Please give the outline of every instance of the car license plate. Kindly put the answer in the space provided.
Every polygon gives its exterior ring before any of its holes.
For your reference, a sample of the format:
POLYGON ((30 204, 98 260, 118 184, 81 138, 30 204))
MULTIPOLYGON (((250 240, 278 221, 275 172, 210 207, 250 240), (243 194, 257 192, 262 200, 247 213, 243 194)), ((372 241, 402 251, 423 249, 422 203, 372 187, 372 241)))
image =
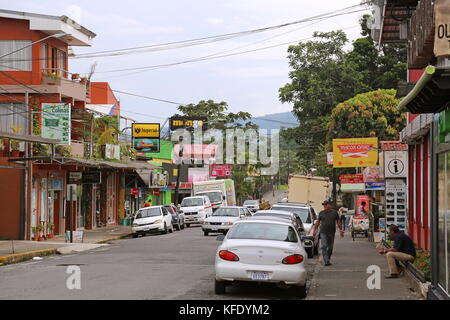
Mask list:
POLYGON ((269 274, 266 272, 252 272, 251 275, 251 279, 255 281, 268 280, 269 278, 269 274))

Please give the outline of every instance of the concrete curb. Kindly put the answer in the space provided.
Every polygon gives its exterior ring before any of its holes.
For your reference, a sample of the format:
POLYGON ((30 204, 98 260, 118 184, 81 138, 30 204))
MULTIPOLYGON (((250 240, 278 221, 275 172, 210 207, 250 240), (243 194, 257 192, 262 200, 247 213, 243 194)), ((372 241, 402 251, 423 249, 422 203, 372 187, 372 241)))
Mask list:
POLYGON ((404 278, 408 283, 413 291, 423 299, 427 299, 428 286, 432 283, 426 282, 427 283, 422 283, 412 272, 407 269, 405 269, 404 274, 404 278))
POLYGON ((3 265, 17 263, 32 259, 33 258, 39 256, 45 256, 52 255, 57 253, 57 249, 55 248, 50 248, 46 249, 38 250, 26 252, 14 254, 3 256, 0 257, 0 266, 3 265))
POLYGON ((132 233, 128 233, 130 234, 127 234, 106 239, 99 240, 93 243, 97 244, 100 244, 110 242, 116 240, 118 240, 126 238, 132 235, 132 233))

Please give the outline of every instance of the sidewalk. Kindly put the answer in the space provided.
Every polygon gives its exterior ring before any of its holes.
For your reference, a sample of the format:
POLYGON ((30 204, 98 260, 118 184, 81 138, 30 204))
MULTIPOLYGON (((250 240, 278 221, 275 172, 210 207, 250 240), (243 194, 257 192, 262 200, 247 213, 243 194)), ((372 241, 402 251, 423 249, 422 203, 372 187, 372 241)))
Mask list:
POLYGON ((113 226, 100 228, 93 230, 85 230, 83 243, 73 243, 65 242, 65 236, 57 236, 52 239, 44 241, 10 240, 0 241, 0 265, 19 262, 31 259, 37 256, 43 256, 58 253, 64 254, 72 252, 79 252, 96 248, 105 243, 122 238, 126 237, 131 234, 131 226, 122 226, 113 226))
POLYGON ((385 279, 385 276, 389 273, 385 256, 378 253, 376 248, 376 244, 367 240, 367 238, 359 237, 352 241, 350 233, 346 232, 345 236, 342 240, 337 233, 336 235, 333 254, 331 261, 333 265, 325 267, 323 264, 321 255, 310 260, 311 263, 316 264, 313 279, 309 290, 307 299, 312 300, 415 300, 419 298, 409 289, 410 287, 404 276, 397 279, 385 279), (367 273, 367 266, 374 265, 381 267, 381 289, 368 290, 367 286, 367 280, 373 273, 367 273))

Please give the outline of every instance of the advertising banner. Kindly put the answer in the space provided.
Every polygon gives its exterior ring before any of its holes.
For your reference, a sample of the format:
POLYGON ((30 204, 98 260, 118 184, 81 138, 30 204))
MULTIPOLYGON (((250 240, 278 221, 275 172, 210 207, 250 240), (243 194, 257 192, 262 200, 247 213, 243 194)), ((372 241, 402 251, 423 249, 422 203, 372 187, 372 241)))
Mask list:
POLYGON ((354 167, 367 167, 376 166, 378 158, 378 138, 351 138, 349 139, 333 139, 333 167, 337 168, 354 167))
POLYGON ((210 165, 210 176, 213 177, 231 177, 232 166, 230 165, 210 165))
POLYGON ((155 138, 159 139, 160 137, 160 124, 158 123, 133 123, 132 126, 132 137, 135 138, 155 138))
POLYGON ((41 132, 41 136, 44 138, 55 139, 60 141, 60 144, 70 145, 71 139, 71 105, 68 103, 42 103, 41 132))
POLYGON ((370 205, 369 207, 369 202, 370 200, 368 195, 359 195, 357 196, 356 197, 356 206, 355 215, 358 216, 367 216, 367 214, 369 211, 370 205))
POLYGON ((160 152, 160 139, 142 138, 135 138, 134 137, 133 142, 134 149, 140 152, 145 156, 144 153, 156 153, 160 152))
POLYGON ((201 128, 206 131, 206 124, 207 118, 205 117, 171 117, 169 120, 169 127, 171 131, 177 130, 178 129, 182 129, 190 127, 195 129, 200 128, 201 128))
POLYGON ((364 169, 363 173, 364 177, 365 189, 368 190, 384 190, 385 188, 384 177, 382 173, 382 170, 378 166, 376 167, 368 167, 364 169))

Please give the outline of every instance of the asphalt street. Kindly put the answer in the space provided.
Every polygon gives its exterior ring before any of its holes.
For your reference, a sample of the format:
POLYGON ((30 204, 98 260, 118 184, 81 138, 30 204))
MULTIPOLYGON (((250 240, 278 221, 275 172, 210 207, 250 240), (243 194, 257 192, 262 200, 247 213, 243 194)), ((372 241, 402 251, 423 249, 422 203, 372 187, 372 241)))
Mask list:
MULTIPOLYGON (((227 294, 217 296, 214 292, 214 261, 215 251, 220 243, 216 239, 216 235, 204 236, 200 227, 192 227, 164 235, 150 235, 133 239, 125 239, 112 242, 109 246, 72 255, 61 255, 46 257, 39 261, 32 261, 0 267, 0 299, 145 299, 191 299, 195 300, 208 299, 296 299, 292 290, 268 285, 246 284, 227 287, 227 294), (66 283, 71 274, 66 273, 68 266, 78 265, 81 273, 81 289, 68 289, 66 283)), ((309 272, 311 277, 317 262, 317 258, 309 260, 309 272)))

